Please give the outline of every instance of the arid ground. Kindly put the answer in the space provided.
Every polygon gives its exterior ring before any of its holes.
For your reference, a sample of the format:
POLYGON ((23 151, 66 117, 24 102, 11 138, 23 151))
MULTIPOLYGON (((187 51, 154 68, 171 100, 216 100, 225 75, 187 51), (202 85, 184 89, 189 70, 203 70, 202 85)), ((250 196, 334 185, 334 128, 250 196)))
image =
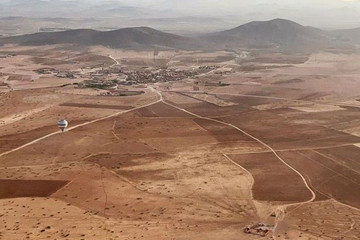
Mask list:
POLYGON ((245 52, 187 52, 183 51, 149 52, 122 51, 96 47, 85 51, 58 46, 44 47, 2 46, 0 50, 0 210, 0 239, 8 240, 39 239, 89 239, 94 240, 117 239, 178 240, 299 239, 360 239, 360 92, 359 67, 360 55, 322 52, 308 56, 267 53, 262 55, 245 52), (136 71, 133 77, 145 69, 155 80, 118 86, 115 95, 113 88, 83 87, 79 84, 102 71, 119 67, 125 71, 136 71), (262 222, 271 230, 263 237, 262 230, 245 233, 246 226, 256 226, 262 222), (57 121, 64 118, 69 121, 69 128, 63 134, 56 126, 57 121), (55 74, 41 74, 36 70, 50 67, 55 74), (166 77, 157 77, 161 69, 168 69, 166 77), (71 78, 62 72, 76 73, 76 78, 71 78))

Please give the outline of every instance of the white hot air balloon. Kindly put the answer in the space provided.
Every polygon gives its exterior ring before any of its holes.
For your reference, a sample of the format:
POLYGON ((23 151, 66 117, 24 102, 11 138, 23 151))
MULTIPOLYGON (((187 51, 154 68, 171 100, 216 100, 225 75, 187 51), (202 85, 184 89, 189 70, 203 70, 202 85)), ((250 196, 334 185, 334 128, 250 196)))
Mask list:
POLYGON ((59 120, 57 123, 58 127, 60 128, 63 133, 65 130, 68 126, 68 124, 67 120, 63 119, 64 120, 59 120))

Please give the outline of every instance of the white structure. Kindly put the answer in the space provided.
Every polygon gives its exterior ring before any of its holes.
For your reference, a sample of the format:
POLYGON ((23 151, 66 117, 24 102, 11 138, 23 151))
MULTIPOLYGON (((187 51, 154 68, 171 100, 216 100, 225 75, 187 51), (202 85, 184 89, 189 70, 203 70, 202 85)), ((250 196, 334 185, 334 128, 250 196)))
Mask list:
POLYGON ((60 128, 63 133, 65 130, 68 126, 68 124, 67 120, 63 119, 64 120, 59 120, 57 123, 58 127, 60 128))

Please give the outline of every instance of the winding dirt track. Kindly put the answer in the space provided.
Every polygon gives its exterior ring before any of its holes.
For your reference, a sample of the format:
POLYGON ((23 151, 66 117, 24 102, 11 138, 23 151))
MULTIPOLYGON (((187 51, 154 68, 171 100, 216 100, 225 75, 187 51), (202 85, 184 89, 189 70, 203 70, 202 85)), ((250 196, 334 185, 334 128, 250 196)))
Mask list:
MULTIPOLYGON (((297 170, 283 160, 272 147, 252 135, 232 124, 228 123, 218 120, 206 117, 203 117, 187 110, 179 107, 175 105, 169 103, 165 101, 161 93, 157 90, 151 87, 150 88, 152 91, 158 94, 160 99, 154 102, 125 111, 118 112, 114 114, 104 117, 83 123, 72 127, 65 131, 71 131, 80 127, 84 126, 104 120, 124 114, 130 112, 153 105, 160 102, 200 119, 203 119, 222 124, 233 128, 245 135, 251 138, 264 146, 270 151, 284 164, 300 176, 308 190, 311 192, 312 196, 308 201, 300 203, 291 204, 279 207, 278 209, 281 214, 279 214, 279 218, 277 218, 277 222, 281 221, 285 216, 284 209, 289 206, 294 205, 300 205, 304 204, 309 203, 315 200, 316 196, 315 192, 311 189, 306 180, 304 176, 297 170)), ((17 151, 34 144, 51 137, 62 133, 59 131, 57 131, 36 139, 28 143, 16 148, 6 152, 0 154, 0 158, 4 156, 17 151)), ((224 155, 229 161, 234 162, 225 155, 224 155)), ((275 233, 277 225, 276 223, 274 230, 274 234, 275 233)))
POLYGON ((237 163, 228 156, 225 154, 222 155, 230 162, 234 165, 241 169, 245 172, 247 173, 249 179, 250 185, 250 196, 252 200, 253 198, 253 193, 252 189, 254 185, 255 181, 253 176, 247 169, 243 167, 239 164, 237 163))
POLYGON ((273 148, 259 139, 243 130, 236 126, 232 124, 218 120, 206 117, 201 116, 187 110, 174 105, 169 103, 165 101, 161 93, 161 92, 158 91, 152 88, 150 89, 160 95, 160 101, 169 106, 173 107, 190 115, 194 116, 198 118, 207 120, 222 124, 228 126, 229 126, 237 130, 247 136, 251 138, 261 144, 268 149, 284 164, 296 173, 301 177, 305 185, 312 195, 312 198, 305 202, 311 202, 315 200, 316 196, 315 192, 311 189, 307 182, 305 178, 299 171, 294 168, 281 158, 273 148))
POLYGON ((120 65, 120 62, 112 56, 110 54, 109 57, 110 58, 116 63, 111 66, 114 66, 120 65))
POLYGON ((283 220, 286 215, 285 213, 285 209, 290 206, 301 206, 301 205, 313 202, 315 200, 316 196, 315 192, 311 189, 304 176, 297 170, 281 158, 273 148, 259 139, 243 130, 236 126, 235 125, 218 120, 206 117, 204 117, 177 106, 169 103, 165 101, 160 91, 157 90, 151 87, 150 88, 150 89, 158 94, 160 98, 160 101, 167 105, 175 108, 188 114, 198 118, 207 120, 222 124, 233 128, 261 144, 268 149, 284 164, 300 176, 306 187, 310 192, 312 196, 308 201, 303 202, 299 203, 295 203, 281 206, 277 208, 277 214, 276 223, 273 232, 273 238, 276 239, 276 231, 278 224, 281 220, 283 220))

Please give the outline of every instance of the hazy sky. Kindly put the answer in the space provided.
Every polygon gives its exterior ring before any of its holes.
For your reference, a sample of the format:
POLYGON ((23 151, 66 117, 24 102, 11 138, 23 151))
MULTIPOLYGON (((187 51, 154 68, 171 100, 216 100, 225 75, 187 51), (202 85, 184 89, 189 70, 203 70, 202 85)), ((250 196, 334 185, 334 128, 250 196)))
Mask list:
POLYGON ((328 8, 353 7, 359 7, 360 0, 90 0, 93 2, 103 3, 106 2, 117 1, 128 5, 145 6, 149 6, 166 7, 168 6, 179 7, 182 9, 186 9, 191 10, 190 8, 194 6, 198 7, 202 6, 208 9, 218 10, 219 6, 223 10, 233 11, 236 7, 250 7, 254 6, 258 4, 275 5, 279 7, 288 7, 295 8, 305 6, 327 9, 328 8))
POLYGON ((106 6, 106 12, 113 4, 115 9, 111 13, 121 17, 124 13, 128 18, 131 13, 127 14, 124 10, 120 10, 120 6, 130 6, 142 8, 143 15, 134 12, 134 18, 145 18, 149 17, 148 11, 152 13, 151 17, 178 17, 182 16, 207 17, 216 17, 228 21, 241 24, 253 20, 268 20, 274 18, 284 18, 296 21, 302 24, 331 29, 332 28, 341 28, 360 27, 360 0, 0 0, 0 16, 18 16, 22 14, 28 16, 33 12, 35 16, 58 17, 67 17, 71 16, 78 17, 107 17, 111 16, 103 13, 101 6, 106 6), (43 6, 45 2, 49 2, 57 5, 49 9, 43 6), (83 10, 92 5, 99 5, 99 7, 93 7, 90 13, 83 10), (5 2, 9 5, 17 5, 9 10, 4 7, 5 2), (74 13, 78 7, 79 14, 74 13), (68 12, 65 6, 70 6, 68 12))
MULTIPOLYGON (((348 27, 353 27, 360 26, 360 0, 116 0, 127 5, 156 8, 157 9, 169 9, 180 12, 183 14, 202 16, 216 16, 224 17, 229 16, 243 22, 251 20, 264 20, 272 18, 288 18, 302 23, 306 25, 311 25, 325 28, 348 27)), ((107 1, 92 0, 99 3, 107 1)))

